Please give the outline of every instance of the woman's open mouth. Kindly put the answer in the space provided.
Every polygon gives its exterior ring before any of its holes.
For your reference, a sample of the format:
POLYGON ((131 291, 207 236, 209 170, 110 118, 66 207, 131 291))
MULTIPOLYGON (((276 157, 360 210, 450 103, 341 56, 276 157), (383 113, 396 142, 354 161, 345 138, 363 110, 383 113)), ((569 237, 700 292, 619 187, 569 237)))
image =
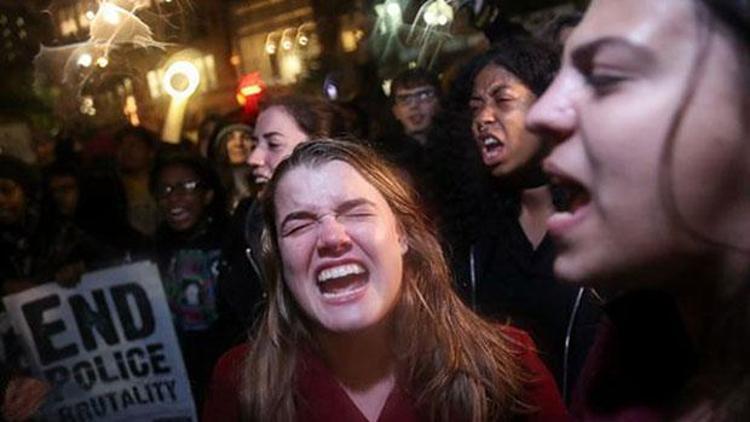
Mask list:
POLYGON ((190 213, 185 208, 181 207, 176 207, 168 210, 167 217, 169 220, 175 223, 181 223, 187 221, 190 217, 190 213))
POLYGON ((342 303, 357 298, 367 287, 369 273, 360 263, 348 263, 344 264, 325 268, 318 273, 317 280, 317 286, 322 295, 327 302, 336 303, 342 303))
POLYGON ((558 236, 579 223, 585 218, 588 213, 591 197, 589 192, 584 185, 573 179, 560 174, 553 172, 551 176, 551 185, 556 194, 555 207, 557 212, 552 215, 547 221, 548 230, 554 235, 558 236))
POLYGON ((503 158, 503 156, 505 149, 505 144, 494 136, 489 135, 485 135, 479 138, 479 145, 483 161, 485 165, 492 165, 503 158))

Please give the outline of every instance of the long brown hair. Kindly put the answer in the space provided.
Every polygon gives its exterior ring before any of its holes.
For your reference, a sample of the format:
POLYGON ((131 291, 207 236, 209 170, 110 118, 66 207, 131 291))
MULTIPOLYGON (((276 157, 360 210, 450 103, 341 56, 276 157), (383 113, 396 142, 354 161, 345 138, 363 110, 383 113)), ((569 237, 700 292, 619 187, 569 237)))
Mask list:
POLYGON ((302 347, 316 348, 311 328, 301 313, 282 279, 275 223, 275 195, 279 182, 291 169, 301 166, 316 167, 332 161, 342 161, 352 166, 384 196, 407 238, 409 248, 404 258, 404 276, 401 293, 393 314, 395 322, 393 344, 400 383, 415 400, 420 413, 431 420, 450 420, 459 417, 469 421, 508 420, 512 415, 530 410, 521 397, 526 377, 517 358, 519 348, 494 325, 483 320, 469 310, 452 290, 451 276, 434 230, 420 209, 414 191, 397 176, 397 172, 366 147, 350 142, 321 139, 300 144, 291 156, 279 166, 264 193, 265 216, 267 235, 265 241, 269 280, 268 305, 252 340, 252 347, 246 360, 241 401, 245 417, 254 421, 295 420, 295 392, 294 380, 298 349, 302 347))
POLYGON ((311 139, 325 137, 340 137, 353 132, 354 128, 352 117, 347 112, 328 100, 317 97, 282 91, 276 91, 263 98, 259 106, 260 113, 272 107, 282 107, 295 121, 301 130, 311 139))
MULTIPOLYGON (((705 327, 698 340, 700 362, 697 375, 687 388, 677 412, 689 415, 694 420, 748 420, 750 416, 750 275, 746 267, 740 283, 718 280, 709 312, 702 319, 705 327)), ((678 131, 682 125, 705 70, 711 38, 717 36, 725 36, 734 48, 741 72, 736 79, 737 89, 743 93, 739 107, 747 114, 750 95, 750 54, 750 4, 745 0, 694 0, 696 24, 701 28, 696 40, 698 50, 690 71, 690 78, 677 109, 671 117, 669 128, 661 154, 662 162, 660 181, 663 204, 677 229, 689 234, 696 240, 713 246, 717 249, 750 256, 750 251, 746 243, 728 241, 691 225, 678 206, 674 190, 673 168, 678 131)))

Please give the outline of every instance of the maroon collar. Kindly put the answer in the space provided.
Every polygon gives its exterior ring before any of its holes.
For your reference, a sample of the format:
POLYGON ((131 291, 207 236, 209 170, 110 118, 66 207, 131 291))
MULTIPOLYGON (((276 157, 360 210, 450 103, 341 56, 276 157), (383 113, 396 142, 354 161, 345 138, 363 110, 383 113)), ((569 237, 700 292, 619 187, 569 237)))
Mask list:
MULTIPOLYGON (((325 364, 320 357, 310 351, 300 351, 297 367, 297 417, 299 421, 321 422, 325 421, 366 422, 368 421, 349 397, 331 371, 325 364)), ((391 392, 378 419, 379 422, 394 421, 404 422, 419 421, 418 413, 411 398, 397 383, 391 392)))

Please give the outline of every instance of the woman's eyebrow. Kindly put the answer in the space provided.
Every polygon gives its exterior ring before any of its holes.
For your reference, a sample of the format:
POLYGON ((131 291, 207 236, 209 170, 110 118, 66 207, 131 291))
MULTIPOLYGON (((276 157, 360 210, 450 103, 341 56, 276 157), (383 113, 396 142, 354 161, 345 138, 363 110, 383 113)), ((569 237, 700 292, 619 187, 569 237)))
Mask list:
POLYGON ((292 221, 301 220, 312 220, 316 219, 316 215, 314 213, 307 211, 295 211, 290 213, 285 216, 280 224, 282 228, 288 223, 292 221))
POLYGON ((376 206, 373 202, 364 198, 356 198, 342 202, 338 207, 337 205, 336 211, 338 214, 343 213, 364 205, 371 206, 376 206))
POLYGON ((629 55, 633 55, 639 63, 650 64, 655 62, 655 56, 652 50, 646 46, 638 44, 621 37, 604 37, 587 42, 575 47, 570 54, 571 60, 577 65, 581 65, 590 61, 596 54, 600 50, 604 48, 611 48, 627 50, 629 55))
POLYGON ((271 131, 261 134, 261 137, 266 138, 268 138, 274 136, 279 136, 284 135, 280 132, 276 131, 271 131))

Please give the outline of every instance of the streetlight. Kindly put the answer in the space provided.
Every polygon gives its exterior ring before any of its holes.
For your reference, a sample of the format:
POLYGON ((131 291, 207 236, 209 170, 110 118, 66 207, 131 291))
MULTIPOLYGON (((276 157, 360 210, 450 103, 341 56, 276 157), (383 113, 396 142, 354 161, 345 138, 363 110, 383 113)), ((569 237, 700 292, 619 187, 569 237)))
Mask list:
POLYGON ((310 37, 308 34, 314 29, 315 25, 313 22, 306 22, 296 27, 296 39, 295 41, 299 46, 304 47, 308 45, 310 41, 310 37))
POLYGON ((268 55, 273 55, 276 53, 277 49, 277 44, 275 40, 275 38, 279 38, 279 34, 275 31, 273 31, 266 36, 265 46, 265 50, 268 55))
POLYGON ((296 29, 292 28, 287 28, 282 32, 281 41, 281 45, 283 49, 288 51, 291 50, 294 45, 291 34, 296 29))
POLYGON ((402 10, 398 0, 386 0, 384 3, 376 5, 375 10, 378 16, 378 20, 381 21, 381 32, 396 31, 403 22, 402 14, 402 10))
POLYGON ((163 76, 162 83, 166 92, 174 99, 180 99, 187 98, 195 92, 200 82, 200 74, 196 66, 192 63, 184 60, 180 60, 173 63, 168 67, 163 76))
POLYGON ((105 22, 113 26, 117 25, 121 22, 121 18, 120 14, 121 12, 119 7, 111 3, 103 3, 101 7, 102 7, 102 16, 105 22))
POLYGON ((97 59, 96 64, 101 68, 105 68, 109 63, 109 61, 107 57, 106 56, 102 56, 97 59))
POLYGON ((444 26, 453 21, 454 13, 453 8, 443 0, 434 0, 426 5, 424 10, 423 19, 428 26, 428 27, 437 26, 444 26))
POLYGON ((200 73, 194 64, 185 60, 178 60, 170 64, 164 74, 162 81, 162 85, 165 91, 171 98, 170 104, 162 132, 162 138, 165 142, 174 143, 179 143, 180 141, 185 111, 189 98, 197 89, 200 83, 200 73))
POLYGON ((77 62, 76 62, 78 66, 86 68, 90 67, 93 61, 92 55, 88 53, 84 53, 78 56, 77 62))

